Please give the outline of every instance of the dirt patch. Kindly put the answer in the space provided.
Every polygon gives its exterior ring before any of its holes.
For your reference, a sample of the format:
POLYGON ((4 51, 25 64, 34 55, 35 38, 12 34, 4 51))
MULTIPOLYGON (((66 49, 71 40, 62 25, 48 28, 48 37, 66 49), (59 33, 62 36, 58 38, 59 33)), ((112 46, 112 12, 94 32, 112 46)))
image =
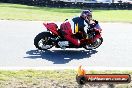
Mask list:
POLYGON ((42 78, 37 78, 39 79, 30 80, 26 80, 12 79, 8 81, 4 82, 0 82, 0 86, 1 84, 0 88, 108 88, 109 85, 105 84, 87 84, 82 86, 77 84, 74 79, 74 81, 69 80, 59 81, 50 79, 42 78))

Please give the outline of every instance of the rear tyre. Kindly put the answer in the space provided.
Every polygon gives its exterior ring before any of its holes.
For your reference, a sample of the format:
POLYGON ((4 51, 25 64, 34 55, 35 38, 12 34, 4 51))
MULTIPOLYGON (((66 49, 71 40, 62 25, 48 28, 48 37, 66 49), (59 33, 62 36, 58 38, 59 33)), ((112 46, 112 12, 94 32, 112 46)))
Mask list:
POLYGON ((91 44, 87 44, 83 47, 87 50, 90 50, 98 48, 102 43, 103 42, 103 38, 102 37, 98 39, 93 43, 91 44))
POLYGON ((50 32, 41 32, 43 33, 39 33, 34 39, 34 43, 35 47, 39 49, 40 50, 45 50, 49 49, 53 47, 53 42, 51 40, 52 34, 51 36, 50 32))

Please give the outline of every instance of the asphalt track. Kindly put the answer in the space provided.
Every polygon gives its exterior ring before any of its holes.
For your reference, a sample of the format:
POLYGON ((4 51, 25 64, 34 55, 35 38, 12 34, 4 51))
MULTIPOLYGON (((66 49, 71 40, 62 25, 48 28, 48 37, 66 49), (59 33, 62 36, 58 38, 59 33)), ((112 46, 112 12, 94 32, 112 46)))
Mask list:
POLYGON ((39 33, 44 31, 43 22, 39 21, 15 21, 1 20, 0 23, 0 68, 16 67, 21 68, 25 67, 26 68, 31 67, 35 68, 39 67, 44 68, 61 68, 63 67, 68 68, 75 67, 75 68, 81 65, 88 67, 109 67, 107 68, 114 67, 132 67, 132 24, 130 23, 100 23, 101 26, 103 30, 102 33, 102 37, 104 38, 104 42, 103 43, 98 49, 90 51, 86 51, 86 50, 82 48, 78 49, 68 49, 64 50, 53 48, 49 51, 43 52, 45 51, 38 51, 35 47, 33 43, 34 37, 39 33))

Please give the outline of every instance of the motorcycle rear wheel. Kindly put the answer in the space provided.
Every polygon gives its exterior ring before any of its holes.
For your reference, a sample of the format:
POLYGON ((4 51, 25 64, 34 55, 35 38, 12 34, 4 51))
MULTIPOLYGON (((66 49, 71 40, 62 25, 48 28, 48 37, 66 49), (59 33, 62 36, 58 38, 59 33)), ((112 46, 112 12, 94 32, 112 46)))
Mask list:
POLYGON ((83 47, 87 50, 90 50, 98 48, 102 43, 103 42, 103 38, 102 37, 98 39, 92 44, 87 44, 83 47))
POLYGON ((39 33, 34 39, 34 43, 35 47, 39 49, 40 50, 45 50, 49 49, 53 47, 53 44, 51 40, 50 39, 52 35, 48 32, 41 32, 43 33, 39 33))

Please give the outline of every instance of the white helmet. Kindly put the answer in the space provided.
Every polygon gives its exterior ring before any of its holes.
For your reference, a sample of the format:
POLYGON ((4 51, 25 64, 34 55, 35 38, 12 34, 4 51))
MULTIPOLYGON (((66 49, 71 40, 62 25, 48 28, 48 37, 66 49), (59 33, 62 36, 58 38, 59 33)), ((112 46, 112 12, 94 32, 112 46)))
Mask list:
POLYGON ((90 21, 92 18, 92 12, 89 10, 83 10, 80 16, 81 17, 88 21, 90 21))

